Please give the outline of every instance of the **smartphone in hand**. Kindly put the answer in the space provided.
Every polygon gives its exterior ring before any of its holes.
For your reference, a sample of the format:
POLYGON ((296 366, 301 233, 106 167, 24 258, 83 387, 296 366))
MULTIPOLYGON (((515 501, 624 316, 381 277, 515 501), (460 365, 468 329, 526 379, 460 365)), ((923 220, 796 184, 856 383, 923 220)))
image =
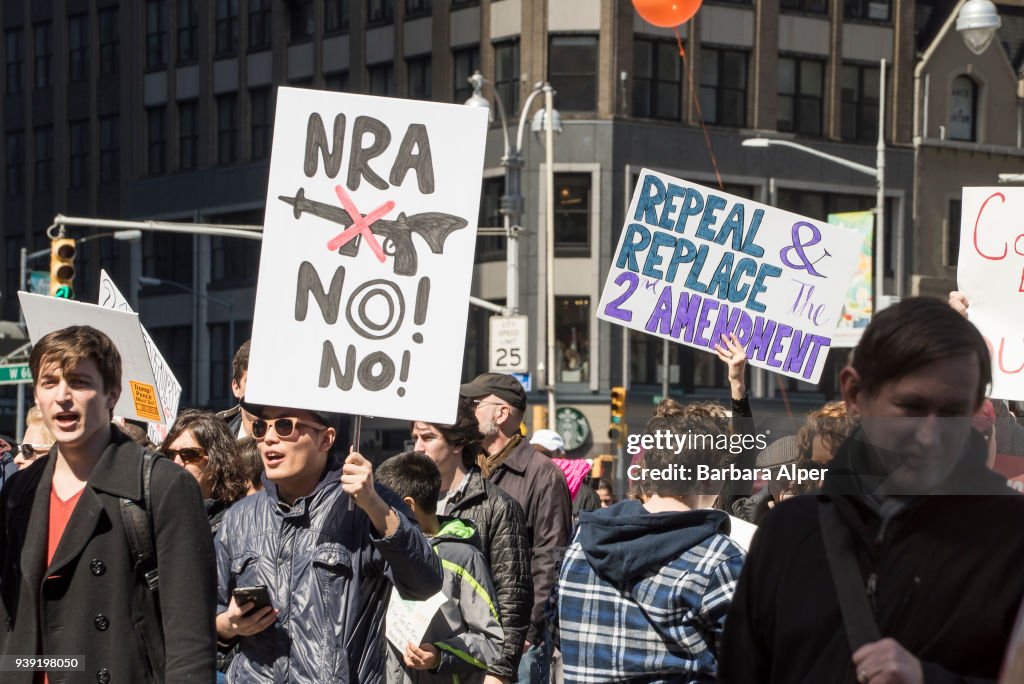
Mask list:
POLYGON ((235 600, 236 604, 240 606, 250 602, 254 604, 252 609, 247 614, 257 611, 265 607, 272 606, 268 589, 266 585, 259 585, 250 587, 237 587, 233 590, 232 595, 235 600))

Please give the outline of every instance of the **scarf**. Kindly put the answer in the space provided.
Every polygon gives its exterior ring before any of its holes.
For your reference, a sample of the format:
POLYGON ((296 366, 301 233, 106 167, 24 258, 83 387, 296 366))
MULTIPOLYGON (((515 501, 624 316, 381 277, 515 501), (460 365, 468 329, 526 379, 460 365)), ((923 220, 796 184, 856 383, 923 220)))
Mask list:
POLYGON ((501 451, 493 455, 482 453, 478 456, 478 464, 481 469, 484 478, 489 479, 492 473, 497 470, 512 452, 518 447, 522 440, 522 434, 516 433, 501 451))

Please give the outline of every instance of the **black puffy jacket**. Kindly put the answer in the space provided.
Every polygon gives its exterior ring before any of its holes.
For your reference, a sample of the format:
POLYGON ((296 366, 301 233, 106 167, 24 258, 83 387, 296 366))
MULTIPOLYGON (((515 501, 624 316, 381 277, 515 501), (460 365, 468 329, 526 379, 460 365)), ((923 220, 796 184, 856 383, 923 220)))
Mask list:
POLYGON ((474 468, 466 475, 467 481, 460 493, 449 499, 444 514, 471 521, 477 529, 484 555, 490 567, 504 634, 501 656, 491 665, 489 672, 497 676, 515 678, 530 620, 533 603, 533 587, 529 551, 529 541, 524 513, 519 503, 495 485, 484 479, 478 469, 474 468))

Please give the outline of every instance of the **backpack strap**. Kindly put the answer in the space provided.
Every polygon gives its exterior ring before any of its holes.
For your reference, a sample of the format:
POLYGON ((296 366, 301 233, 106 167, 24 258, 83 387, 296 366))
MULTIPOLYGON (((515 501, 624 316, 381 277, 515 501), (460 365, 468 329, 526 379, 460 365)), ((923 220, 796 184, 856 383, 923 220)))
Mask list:
POLYGON ((158 455, 151 451, 145 450, 141 466, 141 476, 143 497, 142 508, 133 500, 126 498, 120 498, 122 519, 135 567, 150 591, 156 593, 159 587, 159 575, 155 550, 151 505, 151 485, 153 464, 158 455))

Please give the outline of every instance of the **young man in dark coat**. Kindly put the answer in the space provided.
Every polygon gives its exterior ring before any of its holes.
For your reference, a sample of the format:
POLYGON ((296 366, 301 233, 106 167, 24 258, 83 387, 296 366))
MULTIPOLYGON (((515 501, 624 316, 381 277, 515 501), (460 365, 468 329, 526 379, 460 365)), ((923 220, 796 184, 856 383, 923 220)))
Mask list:
MULTIPOLYGON (((0 496, 0 589, 5 627, 0 629, 0 654, 12 666, 11 657, 79 657, 79 671, 47 671, 50 683, 165 682, 211 683, 215 676, 214 594, 216 578, 212 543, 198 484, 188 472, 161 457, 153 464, 150 495, 154 542, 159 574, 159 593, 151 593, 133 564, 120 509, 122 497, 143 503, 142 448, 111 425, 111 414, 121 392, 121 357, 110 338, 92 327, 74 326, 45 335, 33 348, 30 361, 37 405, 56 442, 49 455, 14 475, 0 496)), ((33 683, 37 673, 22 669, 3 672, 4 684, 33 683)))
POLYGON ((719 667, 720 682, 743 684, 774 682, 789 684, 856 681, 863 684, 937 684, 994 680, 1024 592, 1024 575, 1018 570, 1024 554, 1024 536, 1011 532, 1024 526, 1024 498, 1012 493, 1003 478, 985 468, 985 442, 971 429, 970 418, 982 402, 992 376, 988 348, 978 330, 939 300, 910 298, 875 315, 839 380, 848 412, 861 425, 837 451, 819 496, 801 496, 782 502, 765 519, 753 541, 726 624, 719 667), (844 613, 826 550, 826 539, 847 548, 835 557, 853 558, 847 583, 852 600, 844 613), (857 621, 849 607, 860 605, 865 618, 857 621), (844 617, 862 627, 844 628, 844 617))

